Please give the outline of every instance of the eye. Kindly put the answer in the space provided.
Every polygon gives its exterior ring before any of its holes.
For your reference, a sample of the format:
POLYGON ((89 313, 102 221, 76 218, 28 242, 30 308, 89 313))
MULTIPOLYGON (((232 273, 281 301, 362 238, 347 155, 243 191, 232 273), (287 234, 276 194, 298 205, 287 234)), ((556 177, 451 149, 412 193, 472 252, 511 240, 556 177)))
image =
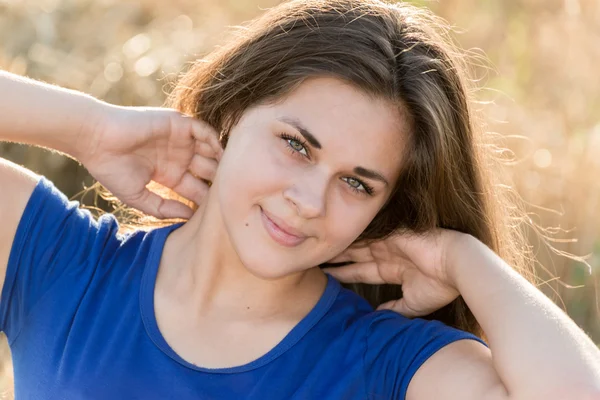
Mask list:
POLYGON ((372 195, 373 193, 373 188, 367 184, 355 178, 351 177, 347 177, 345 178, 341 178, 344 179, 346 183, 347 182, 349 187, 354 191, 358 193, 363 194, 372 195))
POLYGON ((289 149, 296 153, 298 153, 305 157, 309 157, 307 143, 298 137, 293 135, 289 135, 285 133, 283 133, 279 136, 286 141, 289 149))

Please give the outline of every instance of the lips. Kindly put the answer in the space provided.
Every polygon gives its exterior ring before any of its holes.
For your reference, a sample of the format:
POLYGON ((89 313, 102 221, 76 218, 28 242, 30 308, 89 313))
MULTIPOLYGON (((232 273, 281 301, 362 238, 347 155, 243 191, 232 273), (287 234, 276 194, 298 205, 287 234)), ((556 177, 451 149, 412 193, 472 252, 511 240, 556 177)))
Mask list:
POLYGON ((267 212, 261 207, 261 217, 265 228, 273 240, 282 245, 288 247, 293 247, 298 245, 308 238, 297 230, 287 225, 281 220, 267 212))

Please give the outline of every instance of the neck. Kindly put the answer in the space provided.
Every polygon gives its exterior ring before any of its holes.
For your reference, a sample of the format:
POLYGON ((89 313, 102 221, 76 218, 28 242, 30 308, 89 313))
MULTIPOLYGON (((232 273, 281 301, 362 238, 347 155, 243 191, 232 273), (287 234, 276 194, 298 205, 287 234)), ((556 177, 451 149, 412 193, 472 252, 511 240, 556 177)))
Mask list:
POLYGON ((317 267, 276 279, 265 279, 255 276, 247 270, 237 254, 226 231, 216 195, 216 188, 213 186, 201 206, 190 220, 169 235, 166 241, 156 286, 199 317, 217 316, 221 318, 236 319, 300 318, 308 313, 314 306, 322 294, 327 282, 325 274, 317 267))

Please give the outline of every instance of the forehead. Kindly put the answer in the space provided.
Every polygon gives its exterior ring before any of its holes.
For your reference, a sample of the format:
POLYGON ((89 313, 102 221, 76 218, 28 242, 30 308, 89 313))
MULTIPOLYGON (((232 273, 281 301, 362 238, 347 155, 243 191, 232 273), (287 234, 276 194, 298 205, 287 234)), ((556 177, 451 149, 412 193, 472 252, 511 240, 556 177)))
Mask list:
POLYGON ((327 153, 328 157, 339 157, 340 159, 354 161, 358 164, 368 163, 370 167, 382 170, 395 178, 395 170, 399 169, 403 151, 408 138, 408 126, 403 116, 404 112, 399 106, 386 100, 369 95, 340 80, 332 78, 313 78, 304 82, 271 109, 274 118, 295 118, 315 136, 322 146, 322 152, 327 153))

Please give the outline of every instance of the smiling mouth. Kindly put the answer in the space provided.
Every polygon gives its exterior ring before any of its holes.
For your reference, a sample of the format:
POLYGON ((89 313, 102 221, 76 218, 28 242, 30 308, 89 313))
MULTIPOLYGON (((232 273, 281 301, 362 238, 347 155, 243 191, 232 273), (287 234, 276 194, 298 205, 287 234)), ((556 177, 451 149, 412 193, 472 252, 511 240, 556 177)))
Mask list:
POLYGON ((306 240, 308 238, 305 236, 297 236, 290 233, 282 228, 269 218, 262 208, 260 207, 261 214, 261 218, 265 229, 271 238, 279 244, 288 247, 293 247, 297 246, 306 240))

